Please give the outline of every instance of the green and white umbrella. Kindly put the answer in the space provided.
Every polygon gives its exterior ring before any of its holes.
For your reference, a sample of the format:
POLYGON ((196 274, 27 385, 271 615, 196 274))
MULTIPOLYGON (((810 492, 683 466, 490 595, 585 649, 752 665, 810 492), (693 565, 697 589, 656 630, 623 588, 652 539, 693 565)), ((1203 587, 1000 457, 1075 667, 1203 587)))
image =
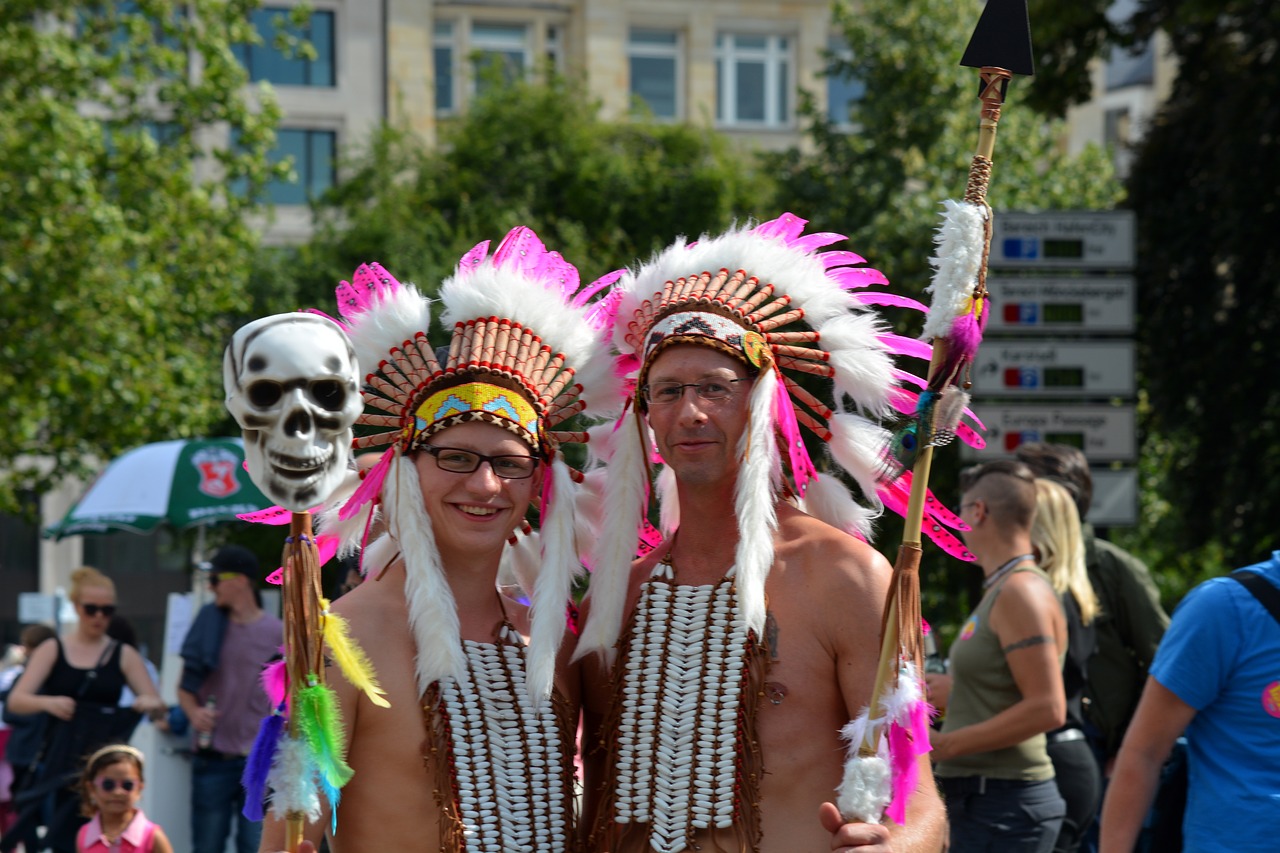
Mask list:
POLYGON ((263 509, 273 504, 251 481, 243 466, 244 456, 243 441, 239 437, 166 441, 145 445, 126 452, 108 465, 73 509, 63 519, 46 530, 46 535, 58 539, 71 535, 123 531, 146 534, 164 523, 178 530, 232 520, 239 514, 263 509))

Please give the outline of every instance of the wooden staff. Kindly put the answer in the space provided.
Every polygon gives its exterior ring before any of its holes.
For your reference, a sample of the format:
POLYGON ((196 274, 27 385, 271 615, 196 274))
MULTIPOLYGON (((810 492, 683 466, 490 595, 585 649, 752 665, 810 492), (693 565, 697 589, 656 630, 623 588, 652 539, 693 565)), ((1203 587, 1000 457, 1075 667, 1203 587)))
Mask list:
MULTIPOLYGON (((306 686, 310 678, 324 679, 321 609, 322 588, 318 552, 312 531, 312 517, 310 512, 292 512, 290 534, 286 542, 283 558, 283 589, 285 636, 285 658, 290 694, 306 686)), ((296 853, 303 839, 307 817, 301 812, 291 811, 286 815, 286 853, 296 853)), ((300 736, 296 706, 291 706, 288 724, 289 737, 296 739, 300 736)))
MULTIPOLYGON (((981 106, 978 144, 969 172, 964 202, 986 208, 986 196, 991 174, 997 127, 1008 84, 1014 74, 1033 75, 1033 62, 1026 0, 988 0, 960 64, 979 69, 981 106)), ((882 619, 880 656, 870 706, 873 719, 887 689, 896 684, 900 661, 905 658, 921 669, 923 644, 918 573, 921 554, 921 531, 933 453, 933 443, 925 443, 917 455, 908 503, 903 540, 895 563, 893 577, 882 619)), ((934 337, 927 387, 934 389, 957 378, 937 375, 946 360, 947 341, 934 337)), ((982 257, 974 293, 985 293, 985 279, 991 232, 991 216, 987 210, 982 257)), ((877 754, 881 727, 868 725, 859 752, 863 757, 877 754)))

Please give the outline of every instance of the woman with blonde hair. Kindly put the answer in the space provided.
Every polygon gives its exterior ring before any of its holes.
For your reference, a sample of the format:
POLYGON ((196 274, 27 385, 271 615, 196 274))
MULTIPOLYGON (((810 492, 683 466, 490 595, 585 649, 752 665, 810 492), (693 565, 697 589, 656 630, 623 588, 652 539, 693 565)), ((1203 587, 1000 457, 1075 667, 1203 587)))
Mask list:
POLYGON ((8 705, 15 714, 45 713, 49 718, 40 765, 27 789, 18 796, 23 800, 23 821, 31 811, 38 815, 46 795, 55 798, 55 809, 46 843, 57 853, 74 851, 80 797, 65 784, 79 774, 82 757, 107 742, 127 741, 139 717, 117 707, 126 684, 137 697, 131 709, 139 713, 161 713, 165 707, 138 651, 113 639, 106 632, 117 607, 115 586, 110 578, 93 567, 83 567, 72 573, 70 595, 78 617, 75 627, 64 636, 48 639, 35 649, 9 697, 8 705))
POLYGON ((1053 763, 1059 792, 1068 805, 1066 814, 1053 853, 1074 853, 1079 847, 1085 833, 1096 817, 1101 797, 1101 771, 1083 732, 1084 723, 1082 701, 1087 673, 1087 662, 1096 645, 1095 619, 1099 612, 1099 603, 1087 574, 1083 539, 1079 515, 1073 498, 1062 485, 1039 477, 1036 481, 1036 511, 1032 525, 1031 538, 1038 562, 1060 598, 1067 618, 1068 645, 1063 667, 1063 679, 1067 702, 1066 720, 1062 727, 1046 735, 1049 756, 1053 763))

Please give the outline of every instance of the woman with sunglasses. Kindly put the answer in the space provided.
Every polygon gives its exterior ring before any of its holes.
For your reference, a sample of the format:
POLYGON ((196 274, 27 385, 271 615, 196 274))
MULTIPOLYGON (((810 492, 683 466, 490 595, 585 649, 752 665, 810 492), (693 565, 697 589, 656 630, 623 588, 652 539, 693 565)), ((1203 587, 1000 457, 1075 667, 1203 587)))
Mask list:
POLYGON ((45 739, 44 762, 33 779, 32 787, 47 785, 56 799, 55 817, 50 823, 50 847, 57 853, 74 850, 74 833, 80 823, 70 818, 78 809, 78 795, 63 784, 64 777, 78 773, 77 763, 87 751, 101 745, 104 739, 127 739, 130 733, 119 729, 136 719, 122 721, 114 712, 126 684, 136 695, 132 710, 148 714, 164 712, 165 707, 138 651, 111 638, 106 631, 117 608, 115 586, 111 579, 96 569, 87 566, 72 572, 70 596, 79 620, 68 634, 48 640, 37 647, 10 695, 8 705, 16 714, 46 713, 52 718, 45 739))

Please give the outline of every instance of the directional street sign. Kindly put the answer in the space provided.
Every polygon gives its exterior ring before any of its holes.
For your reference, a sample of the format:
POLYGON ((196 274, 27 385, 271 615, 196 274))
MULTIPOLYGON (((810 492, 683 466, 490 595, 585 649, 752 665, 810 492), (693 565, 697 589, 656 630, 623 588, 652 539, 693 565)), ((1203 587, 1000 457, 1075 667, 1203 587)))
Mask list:
POLYGON ((1034 213, 998 212, 994 218, 990 263, 991 268, 1076 269, 1131 269, 1135 262, 1134 236, 1135 222, 1133 211, 1090 211, 1056 212, 1034 213))
POLYGON ((1134 365, 1134 345, 1132 341, 1046 341, 1019 339, 988 339, 982 343, 974 363, 972 393, 975 398, 1020 396, 1035 397, 1083 397, 1132 396, 1135 392, 1134 365))
POLYGON ((991 275, 986 282, 992 297, 992 309, 987 328, 987 333, 1062 333, 1128 333, 1134 331, 1134 280, 1130 277, 1013 277, 991 275))
POLYGON ((964 446, 966 458, 984 460, 1011 456, 1023 443, 1038 442, 1070 445, 1080 449, 1092 461, 1130 461, 1136 458, 1135 408, 1131 406, 1084 405, 1064 402, 1055 405, 996 404, 974 404, 974 410, 986 425, 987 446, 980 450, 964 446))
POLYGON ((1119 470, 1094 468, 1091 473, 1094 496, 1086 519, 1097 526, 1135 526, 1138 521, 1138 478, 1136 469, 1123 469, 1119 470))

